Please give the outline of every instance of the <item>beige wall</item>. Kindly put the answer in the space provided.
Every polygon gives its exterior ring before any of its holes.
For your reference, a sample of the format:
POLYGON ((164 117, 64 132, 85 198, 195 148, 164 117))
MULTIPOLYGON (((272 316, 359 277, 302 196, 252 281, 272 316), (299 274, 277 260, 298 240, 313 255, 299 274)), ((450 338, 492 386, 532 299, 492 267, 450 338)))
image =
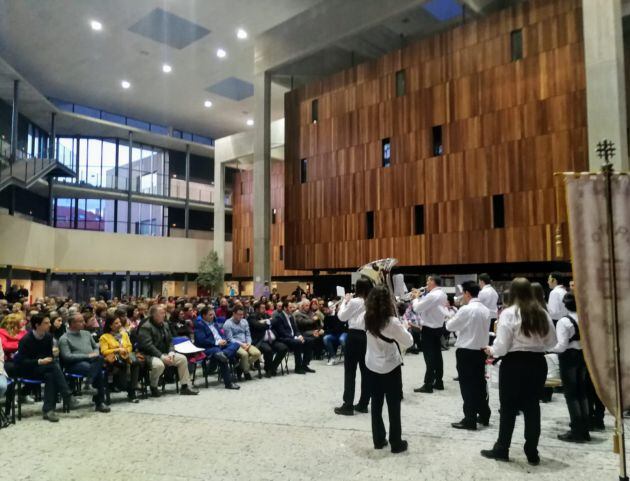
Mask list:
MULTIPOLYGON (((191 239, 118 234, 65 229, 57 229, 0 213, 0 265, 12 265, 16 268, 43 270, 50 268, 60 272, 111 272, 115 271, 152 272, 196 272, 199 262, 212 249, 213 241, 205 239, 191 239)), ((231 272, 231 243, 226 243, 226 272, 231 272)))

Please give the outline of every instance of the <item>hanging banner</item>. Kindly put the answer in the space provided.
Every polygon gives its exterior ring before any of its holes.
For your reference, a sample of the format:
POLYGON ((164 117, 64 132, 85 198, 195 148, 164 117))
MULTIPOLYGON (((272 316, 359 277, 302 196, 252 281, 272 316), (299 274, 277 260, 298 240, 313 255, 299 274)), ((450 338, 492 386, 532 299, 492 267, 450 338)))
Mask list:
POLYGON ((593 383, 602 401, 611 413, 616 414, 616 388, 613 331, 613 314, 611 272, 611 262, 615 268, 620 355, 622 399, 624 409, 630 408, 630 177, 625 174, 613 174, 611 182, 615 259, 611 259, 606 193, 606 176, 603 172, 598 174, 587 173, 583 174, 565 174, 567 205, 572 253, 572 260, 582 345, 593 383))

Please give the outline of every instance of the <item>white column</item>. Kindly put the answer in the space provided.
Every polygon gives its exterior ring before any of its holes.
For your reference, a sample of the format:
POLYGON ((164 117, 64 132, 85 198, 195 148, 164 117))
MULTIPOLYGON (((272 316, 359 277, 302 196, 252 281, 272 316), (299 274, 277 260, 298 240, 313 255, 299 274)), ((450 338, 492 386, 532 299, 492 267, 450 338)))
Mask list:
POLYGON ((217 254, 219 263, 224 265, 225 261, 225 171, 223 159, 216 156, 216 151, 215 149, 214 170, 214 190, 213 194, 214 208, 214 222, 213 243, 214 249, 217 254))
POLYGON ((621 8, 621 0, 582 0, 587 94, 588 142, 589 167, 590 171, 599 171, 602 161, 598 157, 595 151, 598 142, 604 139, 612 141, 617 149, 613 162, 616 171, 628 171, 627 123, 623 39, 621 8))

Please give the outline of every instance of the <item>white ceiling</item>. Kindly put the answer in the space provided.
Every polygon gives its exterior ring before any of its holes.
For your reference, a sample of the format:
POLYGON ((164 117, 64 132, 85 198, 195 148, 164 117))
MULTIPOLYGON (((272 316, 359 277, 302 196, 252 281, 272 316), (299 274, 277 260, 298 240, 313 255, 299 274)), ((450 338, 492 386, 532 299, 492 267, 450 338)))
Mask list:
MULTIPOLYGON (((0 54, 22 75, 45 95, 217 138, 247 129, 244 121, 253 116, 254 101, 252 97, 237 102, 206 91, 208 87, 229 77, 235 77, 253 83, 253 43, 256 36, 316 4, 319 0, 6 0, 0 0, 0 54), (211 31, 208 35, 180 50, 128 31, 130 27, 155 9, 160 8, 200 25, 211 31), (97 33, 91 30, 89 23, 93 18, 103 23, 103 30, 97 33), (235 38, 238 27, 246 28, 250 38, 244 41, 235 38), (219 46, 229 52, 226 59, 218 59, 215 53, 219 46), (131 81, 132 88, 124 91, 119 84, 124 79, 131 81), (161 69, 163 63, 171 64, 173 71, 165 75, 161 69), (202 104, 207 98, 213 102, 213 107, 207 110, 202 104)), ((283 89, 275 84, 272 90, 272 120, 283 117, 283 89)))

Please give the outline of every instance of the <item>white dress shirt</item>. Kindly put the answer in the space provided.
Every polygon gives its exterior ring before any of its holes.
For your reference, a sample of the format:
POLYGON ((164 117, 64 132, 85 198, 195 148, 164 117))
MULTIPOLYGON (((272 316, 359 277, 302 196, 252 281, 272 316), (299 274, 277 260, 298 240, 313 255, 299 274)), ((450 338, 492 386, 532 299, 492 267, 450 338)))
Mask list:
POLYGON ((363 298, 359 297, 355 297, 348 301, 344 299, 341 304, 338 311, 337 316, 341 322, 348 322, 348 328, 351 329, 365 330, 364 314, 365 312, 365 302, 363 298))
MULTIPOLYGON (((386 374, 390 372, 402 364, 402 357, 399 349, 394 342, 387 342, 369 332, 367 334, 367 347, 365 361, 367 368, 375 373, 386 374)), ((397 317, 390 317, 389 321, 381 332, 382 336, 396 341, 401 351, 412 346, 414 341, 412 336, 397 317)))
POLYGON ((489 341, 490 313, 489 309, 477 298, 472 298, 468 304, 460 308, 455 315, 446 322, 446 329, 450 331, 457 332, 456 348, 480 350, 488 346, 489 341))
POLYGON ((414 300, 413 305, 414 311, 421 316, 421 325, 432 328, 439 328, 443 327, 444 321, 447 314, 447 310, 445 306, 447 299, 446 293, 440 288, 436 287, 423 297, 414 300))
POLYGON ((563 303, 563 299, 567 292, 563 285, 558 285, 550 292, 549 297, 548 305, 547 306, 549 314, 553 320, 558 320, 567 315, 568 311, 563 303))
MULTIPOLYGON (((565 316, 559 320, 556 326, 557 339, 557 343, 551 351, 558 353, 562 353, 569 349, 574 349, 581 350, 582 348, 579 340, 569 341, 576 333, 571 321, 565 316)), ((579 323, 577 313, 569 312, 569 314, 579 326, 579 323)))
POLYGON ((499 296, 495 289, 491 285, 487 284, 479 291, 478 297, 479 301, 490 311, 490 319, 496 319, 498 315, 498 300, 499 296))
POLYGON ((549 330, 546 336, 542 337, 537 334, 531 334, 529 338, 521 332, 521 316, 516 306, 510 306, 502 311, 498 323, 496 338, 494 344, 490 347, 493 357, 500 357, 505 355, 509 352, 521 351, 536 352, 543 353, 551 349, 555 346, 557 341, 556 332, 552 321, 548 314, 547 315, 549 326, 549 330))

